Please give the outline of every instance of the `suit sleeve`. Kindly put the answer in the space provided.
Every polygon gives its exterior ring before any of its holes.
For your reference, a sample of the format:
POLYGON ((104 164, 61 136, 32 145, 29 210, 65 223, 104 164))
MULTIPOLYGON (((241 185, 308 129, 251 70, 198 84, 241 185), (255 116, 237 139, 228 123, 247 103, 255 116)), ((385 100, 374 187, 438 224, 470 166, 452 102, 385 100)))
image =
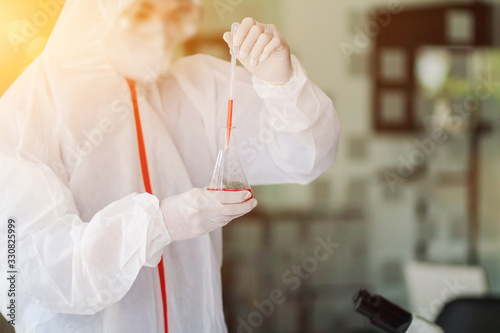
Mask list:
MULTIPOLYGON (((321 89, 308 79, 306 72, 298 60, 292 55, 294 75, 287 84, 280 86, 272 85, 254 76, 253 81, 254 89, 265 105, 260 115, 259 140, 265 144, 274 165, 279 169, 278 174, 286 174, 284 182, 292 182, 302 184, 308 183, 315 179, 333 163, 337 149, 340 131, 340 127, 337 115, 332 102, 321 89)), ((253 165, 258 168, 259 161, 257 156, 253 165)), ((263 182, 272 182, 271 178, 263 182)), ((260 174, 266 171, 261 169, 260 174)))
MULTIPOLYGON (((2 153, 0 157, 3 172, 0 175, 0 199, 2 227, 0 231, 1 244, 6 244, 7 230, 6 224, 9 219, 14 220, 17 240, 17 262, 19 291, 28 295, 50 311, 73 314, 93 314, 120 300, 131 287, 142 266, 154 267, 160 260, 163 248, 172 241, 165 226, 157 197, 147 194, 132 194, 112 203, 100 211, 89 221, 82 221, 79 215, 70 191, 49 167, 2 153)), ((2 258, 6 258, 7 253, 1 253, 2 258)), ((0 252, 7 250, 3 245, 0 252)))

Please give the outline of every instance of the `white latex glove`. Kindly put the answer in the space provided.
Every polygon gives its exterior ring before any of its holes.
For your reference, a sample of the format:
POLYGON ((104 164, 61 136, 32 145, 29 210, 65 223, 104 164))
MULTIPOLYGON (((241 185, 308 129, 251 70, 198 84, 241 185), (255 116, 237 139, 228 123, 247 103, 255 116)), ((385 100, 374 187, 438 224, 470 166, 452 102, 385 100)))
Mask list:
MULTIPOLYGON (((249 72, 270 83, 279 85, 287 82, 293 77, 293 69, 289 45, 284 38, 275 25, 258 23, 252 18, 245 18, 236 31, 235 46, 239 47, 239 53, 238 58, 243 65, 249 72)), ((233 41, 233 37, 230 32, 226 32, 223 37, 227 44, 231 47, 233 41)))
POLYGON ((173 196, 161 201, 160 205, 166 226, 173 240, 185 240, 194 238, 223 227, 234 219, 247 213, 257 206, 257 201, 254 199, 250 199, 252 195, 250 191, 211 191, 199 188, 195 188, 179 195, 173 196))

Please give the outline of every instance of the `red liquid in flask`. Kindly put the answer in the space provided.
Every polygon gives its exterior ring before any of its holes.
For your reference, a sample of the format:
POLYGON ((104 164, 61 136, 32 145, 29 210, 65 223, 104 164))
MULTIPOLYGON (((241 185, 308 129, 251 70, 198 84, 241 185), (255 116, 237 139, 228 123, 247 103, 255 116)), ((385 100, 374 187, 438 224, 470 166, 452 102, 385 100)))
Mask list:
POLYGON ((251 189, 224 189, 220 190, 207 188, 207 190, 214 191, 229 191, 233 192, 242 191, 249 191, 251 195, 252 196, 243 202, 246 202, 250 200, 253 199, 253 193, 251 189))

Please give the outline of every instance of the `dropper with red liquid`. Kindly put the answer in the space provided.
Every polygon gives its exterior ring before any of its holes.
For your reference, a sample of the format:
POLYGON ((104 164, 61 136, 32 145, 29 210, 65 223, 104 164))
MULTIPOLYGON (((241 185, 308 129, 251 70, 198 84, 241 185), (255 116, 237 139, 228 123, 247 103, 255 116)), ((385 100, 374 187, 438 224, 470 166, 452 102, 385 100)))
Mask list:
POLYGON ((237 56, 239 52, 239 47, 235 45, 236 33, 239 26, 239 23, 236 22, 232 24, 231 30, 232 42, 232 47, 230 48, 231 58, 231 62, 230 85, 230 91, 228 103, 227 122, 227 147, 229 147, 229 143, 231 134, 233 112, 234 98, 235 71, 236 70, 237 56))

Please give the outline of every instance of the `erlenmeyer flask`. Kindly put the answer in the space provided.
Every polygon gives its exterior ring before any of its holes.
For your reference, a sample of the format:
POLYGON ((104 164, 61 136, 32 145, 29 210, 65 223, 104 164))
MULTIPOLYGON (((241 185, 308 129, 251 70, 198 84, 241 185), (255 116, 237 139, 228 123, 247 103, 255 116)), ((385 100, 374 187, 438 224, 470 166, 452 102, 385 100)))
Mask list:
POLYGON ((236 145, 235 141, 237 134, 235 127, 223 127, 219 129, 219 146, 217 158, 213 172, 211 181, 208 187, 209 190, 222 191, 239 191, 246 190, 252 192, 243 168, 236 149, 236 145))

